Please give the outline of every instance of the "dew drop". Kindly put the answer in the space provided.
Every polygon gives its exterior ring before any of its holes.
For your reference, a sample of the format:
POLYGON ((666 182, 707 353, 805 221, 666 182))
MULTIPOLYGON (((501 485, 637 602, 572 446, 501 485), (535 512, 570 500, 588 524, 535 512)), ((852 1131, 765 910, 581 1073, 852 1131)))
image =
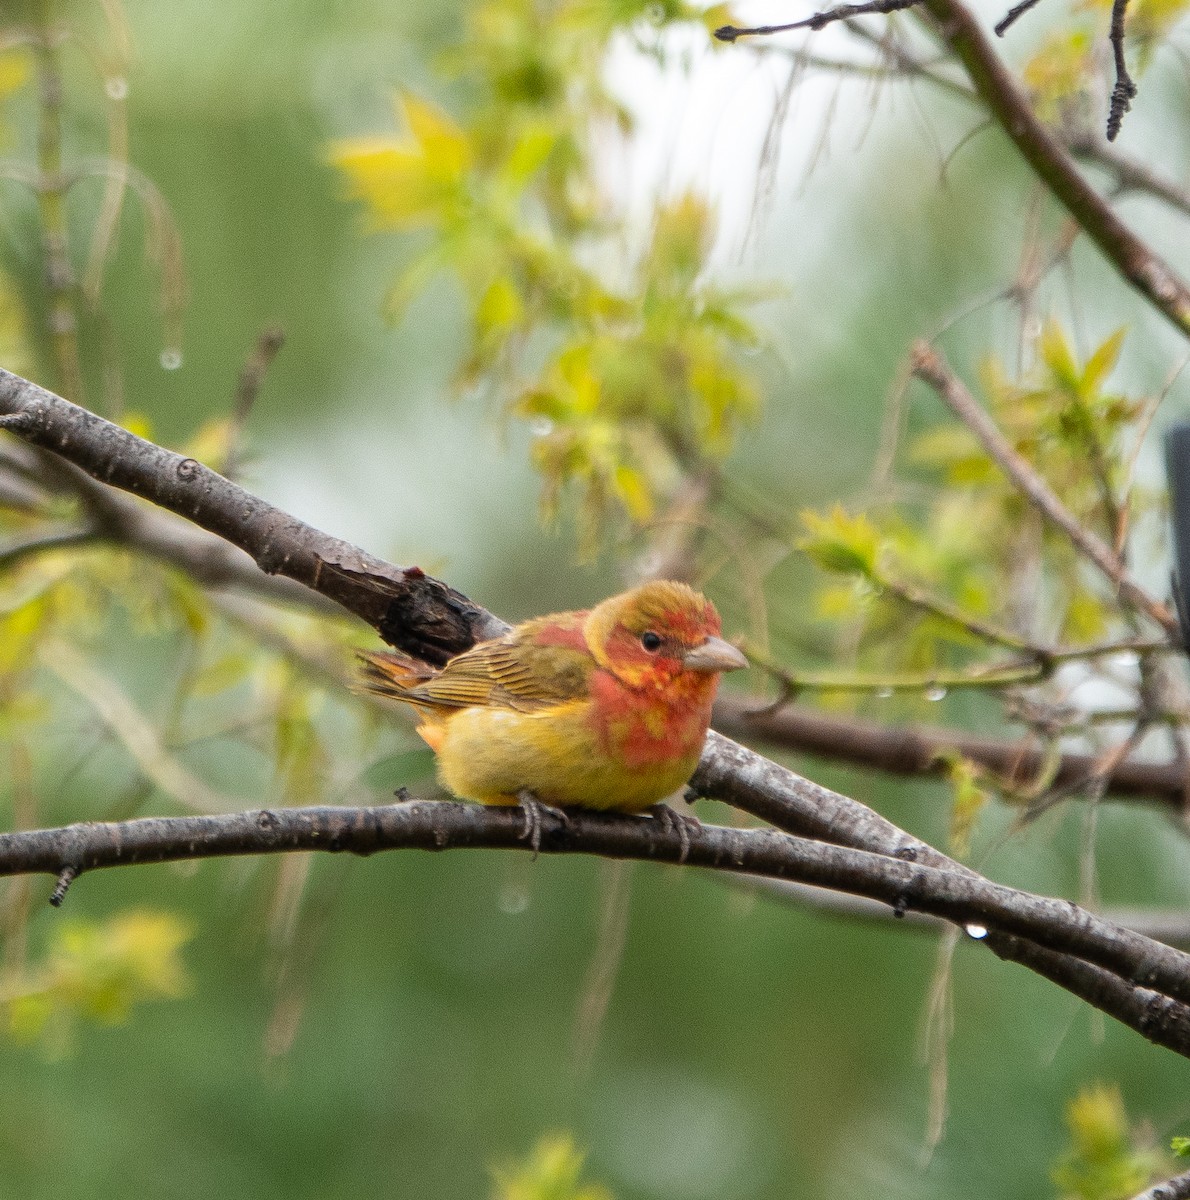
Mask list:
POLYGON ((542 416, 533 418, 529 423, 530 430, 533 435, 539 437, 545 437, 552 433, 554 426, 553 421, 546 417, 542 416))
POLYGON ((878 699, 886 700, 892 698, 894 694, 892 687, 882 687, 877 690, 875 694, 878 699))
POLYGON ((174 371, 179 369, 182 365, 183 359, 181 351, 175 348, 168 348, 163 350, 160 356, 160 364, 163 369, 169 371, 174 371))
POLYGON ((121 76, 112 76, 107 78, 104 85, 107 96, 114 101, 121 101, 127 98, 129 90, 127 79, 121 76))
POLYGON ((944 699, 947 694, 947 689, 939 685, 934 685, 926 689, 924 695, 927 700, 933 702, 938 702, 944 699))
POLYGON ((986 927, 976 924, 968 924, 965 928, 967 935, 973 939, 977 940, 981 940, 987 937, 989 931, 986 927))
POLYGON ((498 906, 500 911, 508 915, 518 915, 526 911, 529 905, 529 894, 527 889, 520 884, 510 883, 502 887, 498 896, 498 906))

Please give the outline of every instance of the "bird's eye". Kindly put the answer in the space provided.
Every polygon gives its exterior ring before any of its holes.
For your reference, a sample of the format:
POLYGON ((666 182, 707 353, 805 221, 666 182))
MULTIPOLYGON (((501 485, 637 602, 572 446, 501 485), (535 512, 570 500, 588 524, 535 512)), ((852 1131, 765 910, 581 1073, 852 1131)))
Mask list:
POLYGON ((656 633, 652 631, 647 631, 641 635, 640 641, 644 649, 649 652, 655 652, 662 646, 662 638, 656 633))

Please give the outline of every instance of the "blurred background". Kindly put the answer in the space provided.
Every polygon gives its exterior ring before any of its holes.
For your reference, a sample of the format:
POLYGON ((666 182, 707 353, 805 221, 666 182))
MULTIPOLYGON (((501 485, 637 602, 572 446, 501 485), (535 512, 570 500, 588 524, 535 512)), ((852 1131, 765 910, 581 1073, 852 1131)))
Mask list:
MULTIPOLYGON (((169 911, 181 976, 160 982, 175 998, 3 1039, 0 1050, 0 1192, 33 1200, 109 1196, 459 1199, 492 1195, 491 1165, 523 1159, 542 1135, 563 1130, 587 1153, 585 1172, 619 1200, 783 1200, 790 1197, 1022 1198, 1060 1194, 1048 1174, 1068 1143, 1065 1104, 1099 1079, 1118 1086, 1128 1111, 1161 1144, 1190 1126, 1186 1064, 969 942, 954 949, 944 1057, 925 1034, 942 953, 938 934, 902 923, 833 917, 683 869, 636 868, 623 927, 598 937, 609 886, 603 863, 474 853, 163 866, 85 876, 59 913, 45 907, 46 880, 15 887, 8 906, 30 914, 21 950, 38 961, 69 920, 100 923, 128 910, 169 911), (574 1032, 596 954, 616 960, 617 931, 624 941, 606 1015, 584 1062, 574 1032), (935 1148, 930 1130, 946 1060, 946 1126, 935 1148)), ((416 563, 510 620, 587 604, 619 589, 636 541, 613 533, 597 555, 581 554, 570 492, 555 523, 542 524, 530 428, 482 388, 457 386, 468 315, 450 278, 435 277, 392 322, 384 297, 416 248, 402 233, 371 233, 331 150, 343 138, 398 134, 394 89, 420 94, 456 115, 467 106, 469 79, 440 65, 465 32, 466 4, 410 6, 368 0, 227 6, 126 0, 113 24, 81 0, 59 10, 86 35, 62 51, 66 161, 104 153, 108 101, 126 104, 129 157, 172 213, 184 257, 185 306, 173 328, 139 205, 128 200, 104 283, 104 316, 83 323, 89 403, 119 392, 124 419, 179 447, 230 410, 238 373, 262 329, 278 324, 287 338, 249 417, 241 477, 247 487, 308 522, 402 564, 416 563), (88 40, 124 64, 119 73, 95 71, 88 40)), ((660 12, 637 36, 612 38, 602 78, 638 125, 594 139, 594 177, 630 221, 598 267, 615 273, 647 237, 654 202, 694 188, 718 207, 712 270, 731 285, 774 285, 751 311, 763 344, 749 360, 764 406, 741 430, 724 470, 791 520, 799 509, 862 496, 880 445, 887 400, 910 343, 961 314, 944 343, 964 372, 990 354, 1013 359, 1021 316, 1010 304, 973 305, 1012 283, 1038 202, 1033 183, 1002 138, 960 101, 918 83, 807 73, 781 116, 789 63, 712 43, 696 21, 669 28, 660 12)), ((222 625, 199 653, 162 609, 169 584, 146 586, 131 559, 109 567, 108 588, 135 596, 79 635, 90 663, 151 714, 187 696, 186 768, 233 804, 375 801, 400 783, 430 795, 433 767, 407 726, 359 718, 351 698, 323 685, 302 691, 285 747, 252 723, 255 700, 284 693, 287 667, 253 657, 244 630, 222 625)), ((37 824, 173 810, 85 696, 42 667, 34 694, 53 709, 27 738, 16 716, 1 734, 24 742, 37 824)), ((1081 244, 1041 298, 1073 320, 1084 349, 1129 325, 1116 383, 1135 393, 1158 391, 1182 352, 1174 336, 1081 244)), ((1185 839, 1154 809, 1105 804, 1097 819, 1102 903, 1184 908, 1190 900, 1185 839)), ((706 582, 731 632, 769 638, 788 660, 817 661, 824 649, 807 563, 727 562, 706 582)), ((1043 892, 1077 895, 1084 814, 1068 804, 1003 843, 1011 816, 987 815, 978 863, 996 879, 1043 892)), ((786 754, 794 769, 857 797, 936 845, 947 839, 951 793, 939 782, 900 783, 786 754)), ((1154 59, 1126 128, 1129 151, 1184 174, 1188 147, 1167 114, 1185 110, 1187 77, 1175 49, 1154 59)), ((1 261, 29 311, 29 339, 46 362, 38 221, 29 191, 9 178, 0 193, 1 261)), ((868 701, 878 716, 986 726, 991 710, 980 698, 868 701)), ((36 90, 20 86, 3 103, 6 161, 28 160, 35 144, 36 90)), ((1186 239, 1152 200, 1122 202, 1131 223, 1190 270, 1186 239)), ((1004 46, 1017 63, 1071 14, 1055 0, 1004 46)), ((103 181, 71 189, 71 226, 92 228, 103 181)), ((909 426, 936 421, 940 408, 925 392, 911 394, 909 426)), ((788 18, 787 5, 752 4, 740 19, 788 18)), ((14 805, 20 782, 17 758, 0 795, 14 805)), ((1186 412, 1183 383, 1157 423, 1186 412)), ((1156 554, 1136 568, 1157 581, 1168 571, 1156 554)), ((812 46, 826 55, 846 44, 828 31, 812 46)), ((1159 484, 1153 440, 1140 467, 1159 484)))

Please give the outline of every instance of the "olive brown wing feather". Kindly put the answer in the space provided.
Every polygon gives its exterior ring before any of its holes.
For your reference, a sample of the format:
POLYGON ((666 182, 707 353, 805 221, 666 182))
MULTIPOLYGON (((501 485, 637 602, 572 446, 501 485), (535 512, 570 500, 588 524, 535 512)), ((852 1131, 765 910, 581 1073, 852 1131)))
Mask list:
POLYGON ((449 661, 443 669, 429 677, 410 660, 390 654, 364 656, 365 682, 369 689, 426 708, 502 707, 530 713, 589 695, 589 679, 595 664, 589 653, 576 648, 554 645, 541 646, 515 635, 483 643, 449 661))

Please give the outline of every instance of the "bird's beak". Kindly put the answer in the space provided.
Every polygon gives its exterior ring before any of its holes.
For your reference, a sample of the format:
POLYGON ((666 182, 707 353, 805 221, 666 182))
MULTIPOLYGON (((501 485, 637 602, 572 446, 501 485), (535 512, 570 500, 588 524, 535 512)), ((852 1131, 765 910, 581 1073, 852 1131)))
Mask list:
POLYGON ((749 667, 748 661, 742 652, 720 637, 711 636, 701 644, 686 651, 682 660, 685 667, 695 671, 710 673, 727 671, 749 667))

